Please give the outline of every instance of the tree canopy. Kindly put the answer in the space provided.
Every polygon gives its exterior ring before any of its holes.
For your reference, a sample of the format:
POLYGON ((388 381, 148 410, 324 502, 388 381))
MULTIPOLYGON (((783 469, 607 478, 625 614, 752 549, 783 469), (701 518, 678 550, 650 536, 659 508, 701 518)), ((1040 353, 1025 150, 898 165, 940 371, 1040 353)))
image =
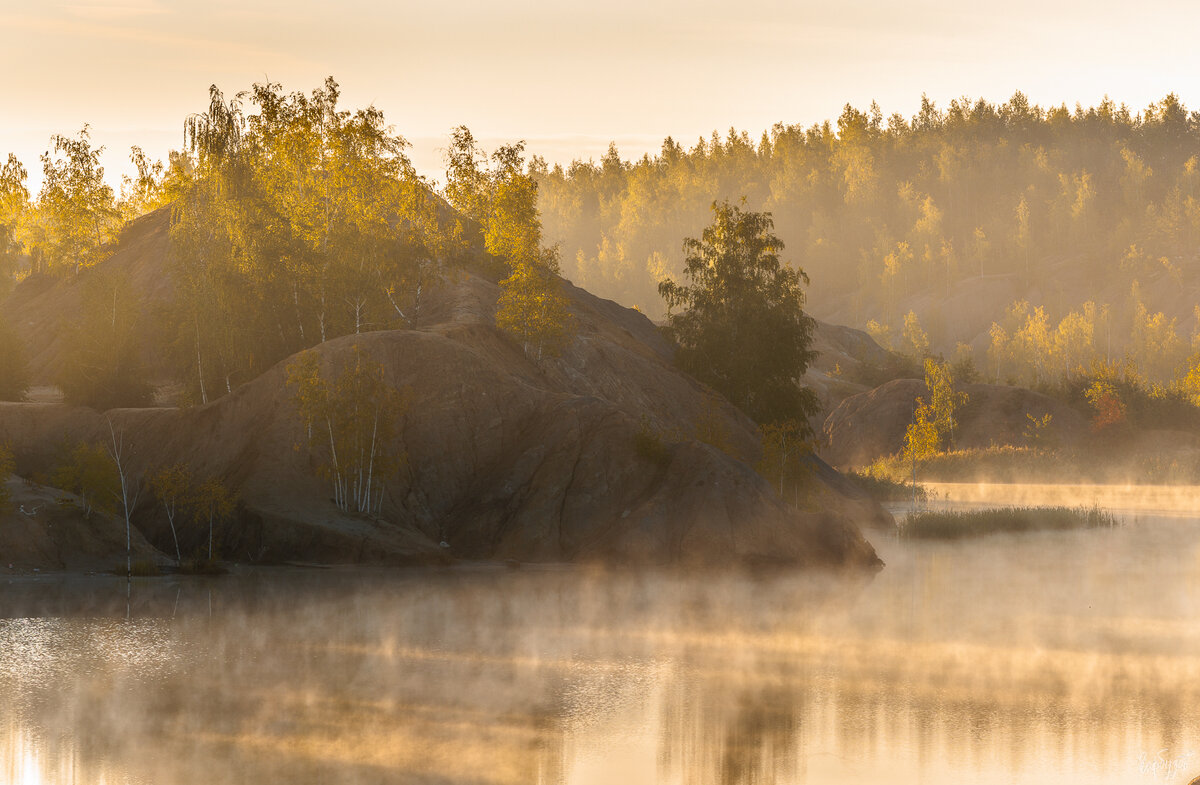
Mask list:
POLYGON ((770 213, 749 211, 728 202, 712 203, 712 223, 704 229, 701 238, 684 240, 686 285, 666 278, 658 288, 668 307, 667 335, 677 346, 676 362, 685 370, 712 386, 759 423, 793 420, 804 424, 817 407, 815 396, 798 383, 815 355, 811 348, 814 323, 803 311, 805 272, 783 264, 778 254, 784 246, 774 234, 770 213))
POLYGON ((340 88, 332 78, 311 93, 285 93, 279 84, 263 83, 229 100, 213 85, 207 111, 189 117, 185 126, 187 149, 166 175, 173 199, 171 245, 178 290, 175 324, 175 356, 197 399, 204 402, 255 376, 268 365, 292 353, 341 335, 412 325, 420 311, 422 293, 449 253, 436 199, 404 153, 409 144, 390 127, 375 106, 351 111, 339 108, 340 88), (251 103, 258 111, 247 114, 242 104, 251 103))
MULTIPOLYGON (((879 337, 900 336, 910 310, 920 320, 933 352, 952 353, 958 341, 971 342, 982 368, 992 320, 1013 333, 1003 310, 1015 300, 1045 307, 1050 326, 1091 304, 1098 316, 1108 304, 1107 324, 1095 323, 1102 358, 1130 352, 1152 379, 1169 380, 1186 358, 1192 297, 1177 296, 1193 279, 1200 256, 1200 117, 1172 94, 1138 111, 1106 99, 1096 106, 1036 106, 1018 92, 1003 104, 964 98, 939 106, 926 99, 912 118, 847 105, 838 118, 808 127, 778 123, 758 138, 734 129, 684 145, 667 137, 658 154, 625 161, 614 146, 601 160, 535 168, 546 242, 561 244, 564 277, 598 295, 639 307, 654 319, 663 312, 656 284, 683 273, 674 250, 679 238, 705 219, 711 200, 745 198, 748 209, 771 212, 778 234, 803 262, 813 281, 810 295, 824 318, 859 327, 874 323, 879 337), (976 303, 974 334, 962 334, 964 301, 976 303), (1131 289, 1139 281, 1146 312, 1140 314, 1131 289), (1183 345, 1170 344, 1173 317, 1183 345)), ((1040 364, 1086 368, 1091 357, 1080 359, 1078 329, 1068 351, 1041 352, 1040 364)), ((1002 376, 1034 384, 1045 377, 1023 358, 1002 357, 1002 376)))
POLYGON ((476 144, 467 127, 459 127, 452 133, 452 144, 447 155, 447 198, 469 222, 469 228, 459 223, 460 233, 482 243, 497 269, 508 273, 500 282, 501 291, 496 316, 496 326, 521 344, 526 356, 539 359, 545 354, 555 354, 574 337, 574 322, 561 289, 557 248, 545 248, 537 205, 538 184, 525 164, 523 143, 502 146, 488 157, 476 144))

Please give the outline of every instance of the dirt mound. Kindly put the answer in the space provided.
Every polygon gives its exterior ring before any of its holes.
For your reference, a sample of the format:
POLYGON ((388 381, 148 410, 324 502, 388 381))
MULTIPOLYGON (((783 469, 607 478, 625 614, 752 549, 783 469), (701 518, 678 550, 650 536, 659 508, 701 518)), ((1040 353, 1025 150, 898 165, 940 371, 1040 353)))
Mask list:
MULTIPOLYGON (((862 466, 902 449, 905 432, 912 419, 917 396, 928 400, 929 394, 923 381, 900 378, 869 391, 846 399, 825 421, 821 455, 835 466, 862 466)), ((1051 414, 1049 437, 1064 443, 1073 442, 1086 433, 1087 423, 1084 416, 1062 403, 1039 393, 1022 388, 983 384, 966 384, 959 388, 968 394, 969 400, 957 414, 959 426, 955 436, 956 446, 964 449, 1001 445, 1025 445, 1030 416, 1039 418, 1051 414)))
MULTIPOLYGON (((400 471, 387 479, 385 499, 379 516, 348 515, 337 510, 307 451, 305 434, 286 386, 286 361, 217 402, 191 409, 115 410, 106 414, 54 404, 0 404, 0 441, 12 444, 22 474, 46 472, 67 443, 108 439, 109 419, 132 448, 136 475, 182 461, 199 477, 219 477, 240 496, 239 516, 218 532, 224 556, 242 561, 431 562, 455 558, 732 563, 782 562, 805 565, 876 565, 875 554, 844 513, 862 514, 865 507, 829 486, 827 513, 795 513, 749 468, 761 454, 757 428, 718 395, 670 366, 670 349, 648 318, 565 284, 579 334, 561 357, 534 362, 494 327, 497 284, 471 273, 456 273, 432 297, 417 329, 348 336, 317 347, 324 368, 331 368, 357 344, 385 368, 389 384, 409 391, 410 405, 389 452, 406 457, 400 471), (721 450, 695 440, 700 424, 720 436, 721 450), (663 447, 649 456, 637 446, 648 434, 663 447)), ((165 519, 145 495, 136 521, 152 543, 173 550, 165 519)), ((164 253, 163 218, 153 218, 139 236, 143 255, 164 253)), ((180 532, 184 552, 197 548, 207 533, 193 523, 180 532)), ((48 291, 28 298, 21 325, 38 322, 27 314, 51 304, 48 291)), ((148 271, 153 263, 122 250, 109 261, 148 271)), ((52 368, 54 347, 49 342, 34 350, 42 369, 52 368)))
MULTIPOLYGON (((64 337, 73 315, 80 311, 85 274, 60 279, 42 275, 28 278, 15 287, 3 304, 3 312, 25 344, 33 385, 53 385, 61 369, 64 337)), ((130 223, 123 231, 112 256, 103 263, 104 268, 123 277, 138 295, 140 322, 149 326, 172 295, 172 286, 166 262, 169 240, 169 208, 161 208, 130 223)), ((160 346, 153 341, 144 341, 142 361, 155 378, 166 378, 160 346)))
MULTIPOLYGON (((11 511, 0 512, 0 575, 37 571, 94 571, 119 570, 123 574, 126 564, 126 540, 124 522, 99 510, 86 517, 73 497, 53 489, 11 478, 5 484, 12 497, 11 511)), ((140 532, 131 532, 133 561, 145 561, 160 565, 167 563, 167 559, 145 540, 140 532)))

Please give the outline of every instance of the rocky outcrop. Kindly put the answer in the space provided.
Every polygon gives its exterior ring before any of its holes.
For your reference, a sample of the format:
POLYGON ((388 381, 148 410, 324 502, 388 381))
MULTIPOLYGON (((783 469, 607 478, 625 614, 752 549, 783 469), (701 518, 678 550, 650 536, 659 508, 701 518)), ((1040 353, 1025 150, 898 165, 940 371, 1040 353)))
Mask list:
POLYGON ((846 398, 872 389, 861 381, 872 376, 876 370, 896 363, 896 358, 864 331, 815 320, 812 347, 817 356, 805 373, 802 383, 816 393, 821 406, 820 418, 809 423, 818 433, 825 418, 846 398))
MULTIPOLYGON (((646 317, 565 284, 578 334, 562 356, 534 361, 493 326, 498 287, 484 277, 460 271, 427 301, 416 329, 347 336, 316 347, 323 367, 332 370, 356 343, 385 369, 388 383, 408 393, 408 408, 388 449, 401 468, 387 478, 384 502, 378 516, 342 514, 331 502, 328 484, 320 479, 286 382, 286 361, 218 401, 191 409, 115 410, 104 414, 58 404, 0 404, 0 441, 12 444, 22 475, 46 473, 67 443, 108 440, 110 423, 131 448, 135 475, 182 461, 199 477, 219 477, 240 496, 240 516, 218 532, 224 555, 243 561, 434 562, 451 558, 717 564, 777 562, 809 566, 871 566, 879 562, 851 519, 867 509, 827 483, 822 511, 801 514, 784 504, 751 468, 761 451, 757 428, 728 402, 670 365, 670 349, 646 317), (700 423, 719 435, 720 449, 696 440, 700 423), (648 437, 660 446, 649 453, 637 445, 648 437)), ((152 501, 143 501, 136 522, 152 543, 165 550, 171 537, 152 501)), ((183 532, 185 551, 197 546, 206 533, 195 527, 183 532)), ((49 343, 37 367, 53 368, 49 343)), ((137 270, 147 262, 120 257, 137 270)), ((141 229, 152 248, 153 227, 141 229)))
MULTIPOLYGON (((928 400, 929 394, 923 381, 899 378, 872 390, 844 400, 825 422, 821 455, 834 466, 862 466, 901 450, 907 426, 912 420, 917 396, 928 400)), ((968 384, 959 386, 970 398, 957 414, 958 428, 955 434, 955 446, 965 449, 1002 445, 1026 446, 1029 416, 1040 418, 1050 413, 1051 422, 1047 436, 1061 443, 1073 442, 1087 432, 1086 417, 1065 404, 1036 392, 1022 388, 983 384, 968 384)))
MULTIPOLYGON (((93 571, 115 570, 123 574, 126 567, 126 538, 124 521, 98 509, 88 515, 64 493, 29 482, 11 479, 4 484, 11 497, 10 508, 0 512, 0 575, 44 570, 93 571)), ((161 565, 168 560, 148 542, 139 530, 130 533, 133 562, 161 565)))

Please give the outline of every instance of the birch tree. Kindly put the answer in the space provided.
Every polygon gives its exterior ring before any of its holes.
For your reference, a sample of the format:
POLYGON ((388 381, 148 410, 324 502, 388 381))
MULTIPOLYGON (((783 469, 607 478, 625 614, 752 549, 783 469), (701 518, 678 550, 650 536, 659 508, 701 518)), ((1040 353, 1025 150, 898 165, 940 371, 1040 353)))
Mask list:
POLYGON ((112 188, 104 182, 104 168, 98 164, 104 147, 92 148, 88 126, 84 125, 77 138, 60 135, 52 137, 54 151, 42 154, 43 183, 36 207, 46 223, 45 256, 49 271, 76 273, 101 261, 104 246, 114 238, 121 224, 121 218, 112 188))
POLYGON ((152 476, 150 482, 151 488, 167 516, 176 552, 176 565, 183 563, 176 525, 177 514, 187 503, 192 490, 192 479, 188 468, 182 464, 177 464, 161 469, 152 476))
POLYGON ((131 538, 131 516, 138 502, 142 489, 141 478, 133 474, 130 464, 132 451, 126 442, 124 431, 115 427, 110 417, 106 421, 110 436, 106 448, 109 456, 115 466, 119 486, 116 498, 119 504, 119 511, 123 516, 125 524, 127 552, 127 578, 132 577, 131 538))
POLYGON ((236 506, 236 499, 225 484, 217 478, 212 478, 191 490, 187 503, 190 507, 194 518, 198 521, 207 523, 207 559, 211 563, 215 556, 214 542, 214 531, 216 523, 228 520, 232 516, 236 506))
POLYGON ((384 483, 398 468, 403 459, 391 450, 399 419, 407 409, 407 397, 387 383, 382 365, 376 362, 356 343, 340 364, 327 374, 317 353, 310 351, 299 354, 287 367, 287 381, 320 475, 330 482, 335 505, 343 511, 366 514, 379 514, 383 501, 384 483))

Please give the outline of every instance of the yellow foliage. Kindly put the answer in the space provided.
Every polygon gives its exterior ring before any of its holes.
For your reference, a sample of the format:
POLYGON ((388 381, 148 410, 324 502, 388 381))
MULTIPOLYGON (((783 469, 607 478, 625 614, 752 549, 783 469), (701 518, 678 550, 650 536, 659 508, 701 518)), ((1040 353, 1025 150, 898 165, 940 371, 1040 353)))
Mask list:
POLYGON ((496 316, 496 326, 521 343, 526 355, 540 359, 545 353, 556 354, 573 338, 574 322, 566 298, 561 294, 559 279, 543 266, 523 261, 516 261, 510 276, 500 282, 501 289, 496 316))

